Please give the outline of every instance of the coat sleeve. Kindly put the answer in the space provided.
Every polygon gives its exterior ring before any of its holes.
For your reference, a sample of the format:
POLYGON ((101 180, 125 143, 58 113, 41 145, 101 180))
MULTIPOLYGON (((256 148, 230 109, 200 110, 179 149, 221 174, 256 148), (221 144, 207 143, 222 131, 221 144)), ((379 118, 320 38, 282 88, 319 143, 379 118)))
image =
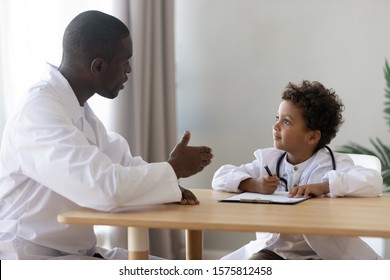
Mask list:
POLYGON ((328 172, 324 178, 324 179, 329 181, 330 196, 344 196, 367 197, 373 197, 380 196, 382 193, 383 179, 380 173, 376 170, 354 165, 352 161, 348 155, 339 155, 340 159, 337 162, 337 169, 328 172))
POLYGON ((212 188, 219 191, 236 192, 241 192, 238 188, 240 182, 246 179, 251 178, 258 178, 261 176, 265 176, 266 172, 263 165, 266 161, 273 169, 275 168, 277 159, 282 152, 272 148, 266 149, 260 149, 255 151, 254 154, 256 159, 249 163, 243 164, 239 166, 230 165, 230 164, 221 166, 214 175, 212 182, 212 188))
POLYGON ((236 192, 241 192, 238 188, 241 181, 250 178, 256 178, 260 176, 260 162, 258 158, 250 163, 239 165, 241 166, 236 166, 228 164, 220 167, 216 172, 213 177, 212 184, 212 188, 219 191, 236 192))
POLYGON ((321 259, 326 260, 379 260, 384 258, 379 255, 366 243, 362 239, 358 237, 346 237, 324 236, 308 235, 304 235, 305 239, 314 251, 318 254, 321 259))
MULTIPOLYGON (((90 144, 85 136, 72 121, 64 107, 58 102, 48 99, 37 98, 30 101, 24 108, 16 121, 14 137, 20 167, 25 175, 71 201, 81 206, 104 211, 113 211, 127 207, 149 204, 157 204, 177 201, 181 200, 181 194, 176 176, 173 169, 167 162, 153 163, 149 164, 138 158, 131 158, 129 153, 122 159, 126 164, 115 161, 108 155, 115 152, 102 151, 95 145, 90 144)), ((117 148, 118 155, 128 149, 127 144, 123 139, 118 139, 106 147, 110 149, 115 149, 115 143, 119 144, 117 148)))
POLYGON ((228 165, 224 165, 219 168, 214 175, 212 181, 212 187, 214 190, 232 192, 241 192, 238 188, 241 181, 255 176, 251 174, 249 170, 253 169, 254 165, 256 165, 256 161, 248 164, 245 164, 240 166, 228 165))

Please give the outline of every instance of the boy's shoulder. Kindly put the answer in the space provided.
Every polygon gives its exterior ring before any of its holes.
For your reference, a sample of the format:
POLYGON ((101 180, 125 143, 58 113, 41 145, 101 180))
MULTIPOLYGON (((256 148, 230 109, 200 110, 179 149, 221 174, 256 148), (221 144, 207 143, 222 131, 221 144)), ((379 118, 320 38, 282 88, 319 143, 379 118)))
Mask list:
POLYGON ((285 151, 281 150, 271 147, 272 148, 257 149, 254 153, 255 157, 258 159, 269 158, 278 157, 285 153, 285 151))

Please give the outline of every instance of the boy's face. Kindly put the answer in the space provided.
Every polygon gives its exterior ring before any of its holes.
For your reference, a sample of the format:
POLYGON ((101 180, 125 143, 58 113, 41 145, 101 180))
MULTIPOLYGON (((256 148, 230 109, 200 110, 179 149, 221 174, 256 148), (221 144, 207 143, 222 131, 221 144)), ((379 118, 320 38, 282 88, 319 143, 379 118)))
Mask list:
POLYGON ((274 147, 295 155, 302 154, 307 154, 309 147, 309 141, 313 131, 308 130, 300 109, 290 101, 283 100, 280 105, 278 111, 276 118, 276 121, 273 127, 273 133, 274 147))

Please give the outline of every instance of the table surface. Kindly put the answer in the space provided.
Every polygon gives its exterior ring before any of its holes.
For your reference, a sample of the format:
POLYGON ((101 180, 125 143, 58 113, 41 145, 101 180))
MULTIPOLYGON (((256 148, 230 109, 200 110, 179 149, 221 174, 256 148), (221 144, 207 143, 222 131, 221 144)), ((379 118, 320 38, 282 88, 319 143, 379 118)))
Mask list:
POLYGON ((233 203, 219 202, 220 199, 233 195, 232 193, 217 192, 210 189, 191 189, 200 201, 200 205, 181 205, 176 203, 160 205, 136 207, 125 212, 115 213, 101 212, 89 209, 85 209, 63 213, 58 216, 58 221, 62 223, 75 224, 106 225, 132 227, 159 228, 221 231, 254 232, 258 231, 297 234, 311 234, 347 236, 369 236, 390 238, 390 195, 372 198, 329 198, 325 197, 313 198, 294 205, 261 204, 243 203, 233 203))

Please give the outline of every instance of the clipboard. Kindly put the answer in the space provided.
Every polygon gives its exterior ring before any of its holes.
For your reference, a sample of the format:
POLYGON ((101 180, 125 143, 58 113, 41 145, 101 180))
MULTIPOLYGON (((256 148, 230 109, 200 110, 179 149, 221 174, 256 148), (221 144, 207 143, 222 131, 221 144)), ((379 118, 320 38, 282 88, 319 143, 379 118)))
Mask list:
POLYGON ((282 191, 277 191, 272 194, 268 195, 269 194, 263 194, 247 192, 242 193, 225 198, 218 201, 223 202, 227 202, 248 203, 271 204, 284 204, 289 205, 296 204, 300 202, 305 201, 311 197, 306 197, 292 198, 288 197, 288 192, 282 191))

